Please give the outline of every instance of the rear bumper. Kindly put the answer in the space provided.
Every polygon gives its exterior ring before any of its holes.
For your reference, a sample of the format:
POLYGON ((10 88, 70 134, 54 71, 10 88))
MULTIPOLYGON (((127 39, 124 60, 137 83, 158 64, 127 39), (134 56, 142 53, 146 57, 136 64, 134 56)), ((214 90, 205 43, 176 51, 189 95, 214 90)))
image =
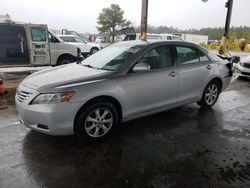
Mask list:
POLYGON ((81 61, 85 58, 82 56, 76 56, 74 57, 75 61, 81 61))

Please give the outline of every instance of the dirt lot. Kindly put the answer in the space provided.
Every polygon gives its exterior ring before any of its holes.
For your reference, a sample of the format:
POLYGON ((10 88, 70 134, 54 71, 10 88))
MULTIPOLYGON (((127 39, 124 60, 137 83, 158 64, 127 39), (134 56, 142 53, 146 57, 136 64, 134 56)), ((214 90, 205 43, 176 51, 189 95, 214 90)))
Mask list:
POLYGON ((31 131, 18 123, 14 103, 14 93, 16 84, 25 77, 19 74, 19 78, 13 76, 5 83, 8 93, 0 97, 0 188, 12 187, 61 187, 113 188, 122 187, 182 188, 207 187, 236 187, 250 187, 250 80, 234 80, 227 90, 222 93, 217 104, 210 110, 202 110, 195 104, 188 105, 158 114, 126 123, 117 135, 103 143, 95 144, 89 144, 81 142, 75 136, 59 137, 48 136, 31 131))

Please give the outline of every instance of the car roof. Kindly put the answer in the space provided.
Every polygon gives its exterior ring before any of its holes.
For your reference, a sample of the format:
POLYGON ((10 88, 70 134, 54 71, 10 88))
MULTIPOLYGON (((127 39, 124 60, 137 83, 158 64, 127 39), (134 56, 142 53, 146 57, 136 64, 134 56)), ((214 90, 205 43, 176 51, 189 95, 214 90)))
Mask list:
POLYGON ((57 35, 60 37, 76 37, 81 38, 81 37, 74 35, 57 35))
POLYGON ((120 45, 134 45, 132 44, 137 45, 143 45, 158 44, 175 44, 184 45, 193 46, 197 46, 196 44, 184 41, 167 40, 150 40, 146 41, 138 40, 132 40, 130 41, 123 41, 115 43, 115 44, 119 46, 120 45))

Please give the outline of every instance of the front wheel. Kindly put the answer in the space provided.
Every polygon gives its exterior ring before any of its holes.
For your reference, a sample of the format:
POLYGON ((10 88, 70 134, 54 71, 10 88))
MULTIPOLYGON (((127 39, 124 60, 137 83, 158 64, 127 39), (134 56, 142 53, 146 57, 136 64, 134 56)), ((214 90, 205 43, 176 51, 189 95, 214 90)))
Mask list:
POLYGON ((92 48, 90 52, 91 55, 99 51, 99 49, 97 48, 92 48))
POLYGON ((201 107, 210 108, 215 104, 219 96, 221 89, 221 87, 218 81, 214 80, 212 80, 206 87, 204 91, 201 99, 197 104, 201 106, 201 107))
POLYGON ((58 67, 59 65, 63 65, 68 64, 74 62, 74 57, 69 55, 64 55, 66 56, 62 56, 58 59, 57 63, 58 67))
POLYGON ((102 140, 112 135, 116 129, 118 125, 119 119, 118 113, 114 105, 111 103, 103 101, 104 102, 100 101, 90 105, 85 108, 80 114, 77 123, 76 121, 75 131, 76 135, 81 139, 89 141, 97 141, 102 140))

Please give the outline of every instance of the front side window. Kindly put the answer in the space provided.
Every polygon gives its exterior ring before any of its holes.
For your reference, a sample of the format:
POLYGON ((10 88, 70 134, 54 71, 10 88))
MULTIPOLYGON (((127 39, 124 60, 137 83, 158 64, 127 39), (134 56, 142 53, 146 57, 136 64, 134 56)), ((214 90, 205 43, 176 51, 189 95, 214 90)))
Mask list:
POLYGON ((171 36, 167 36, 167 40, 172 40, 172 37, 171 36))
POLYGON ((64 41, 67 42, 75 42, 74 38, 72 37, 64 36, 59 37, 64 41))
POLYGON ((163 68, 170 67, 174 66, 174 62, 173 60, 170 46, 161 46, 153 49, 142 58, 138 63, 145 63, 150 65, 150 69, 152 70, 159 69, 163 68))
POLYGON ((85 43, 85 41, 83 39, 76 37, 74 38, 77 43, 85 43))
POLYGON ((46 30, 44 28, 38 27, 32 27, 31 29, 31 33, 32 41, 37 42, 42 42, 46 41, 46 30))
POLYGON ((192 48, 188 47, 176 47, 177 52, 178 56, 179 63, 182 65, 194 63, 198 63, 200 62, 199 57, 197 51, 192 48))
POLYGON ((56 36, 52 35, 49 31, 48 36, 48 38, 50 43, 59 43, 59 40, 56 38, 54 37, 56 36))

